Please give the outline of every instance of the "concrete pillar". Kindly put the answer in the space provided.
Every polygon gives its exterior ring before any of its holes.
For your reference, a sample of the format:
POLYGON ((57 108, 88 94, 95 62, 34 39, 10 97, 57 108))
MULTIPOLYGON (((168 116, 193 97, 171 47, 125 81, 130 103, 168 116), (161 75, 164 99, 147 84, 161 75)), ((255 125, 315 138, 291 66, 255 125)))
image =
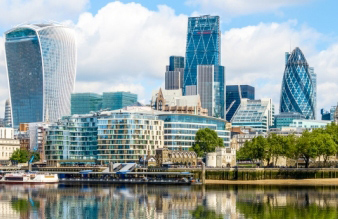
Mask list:
POLYGON ((109 172, 113 172, 114 171, 113 168, 113 162, 110 162, 109 165, 109 172))
POLYGON ((31 172, 32 170, 32 164, 30 162, 28 165, 28 171, 31 172))
POLYGON ((205 185, 205 164, 206 163, 202 162, 202 184, 205 185))

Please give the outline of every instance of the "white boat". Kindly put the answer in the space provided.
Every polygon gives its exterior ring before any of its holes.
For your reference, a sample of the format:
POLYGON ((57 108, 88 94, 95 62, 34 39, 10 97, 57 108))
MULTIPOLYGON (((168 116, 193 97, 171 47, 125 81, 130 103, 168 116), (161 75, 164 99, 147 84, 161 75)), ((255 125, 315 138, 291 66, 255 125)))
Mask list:
POLYGON ((12 173, 7 173, 3 175, 0 175, 0 185, 1 183, 12 184, 37 184, 54 183, 58 183, 59 181, 58 176, 57 174, 41 173, 29 173, 19 172, 16 172, 12 173))

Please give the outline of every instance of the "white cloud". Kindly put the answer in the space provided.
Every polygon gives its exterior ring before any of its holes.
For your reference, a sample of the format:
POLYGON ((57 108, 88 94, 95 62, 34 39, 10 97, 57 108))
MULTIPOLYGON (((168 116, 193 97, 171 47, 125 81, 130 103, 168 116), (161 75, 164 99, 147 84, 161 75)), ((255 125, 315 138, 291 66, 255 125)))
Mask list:
POLYGON ((58 20, 73 19, 78 17, 79 13, 83 12, 87 8, 89 4, 89 0, 0 0, 0 24, 4 27, 10 27, 10 26, 25 22, 34 22, 44 20, 58 20))
POLYGON ((78 80, 101 80, 113 82, 122 81, 129 77, 148 77, 163 78, 166 63, 167 64, 169 55, 184 55, 185 49, 185 36, 187 16, 181 15, 176 16, 172 9, 166 6, 159 6, 157 11, 152 11, 138 4, 133 3, 125 4, 118 2, 113 2, 100 9, 96 15, 85 13, 80 16, 78 23, 74 26, 78 36, 79 57, 78 60, 78 80))
POLYGON ((223 18, 230 18, 236 16, 252 14, 262 12, 274 12, 279 15, 282 13, 277 11, 279 9, 285 7, 306 3, 312 0, 187 0, 185 4, 192 6, 196 6, 199 8, 198 12, 207 13, 205 12, 219 14, 223 15, 223 18))

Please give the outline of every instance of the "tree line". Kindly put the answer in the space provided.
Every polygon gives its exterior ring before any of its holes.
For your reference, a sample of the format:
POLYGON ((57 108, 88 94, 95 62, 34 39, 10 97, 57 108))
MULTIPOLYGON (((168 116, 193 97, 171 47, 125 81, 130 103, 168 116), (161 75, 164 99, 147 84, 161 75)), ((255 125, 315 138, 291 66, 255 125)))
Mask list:
POLYGON ((275 165, 280 157, 284 157, 296 160, 297 163, 299 158, 301 158, 305 160, 305 167, 309 167, 310 161, 318 158, 325 166, 330 156, 338 155, 338 124, 332 123, 323 128, 315 129, 311 132, 307 130, 303 132, 301 136, 298 137, 293 134, 285 136, 278 135, 274 133, 268 135, 268 137, 259 136, 255 137, 250 141, 246 141, 244 145, 237 153, 237 160, 250 160, 253 162, 258 162, 262 163, 265 161, 270 165, 275 165))

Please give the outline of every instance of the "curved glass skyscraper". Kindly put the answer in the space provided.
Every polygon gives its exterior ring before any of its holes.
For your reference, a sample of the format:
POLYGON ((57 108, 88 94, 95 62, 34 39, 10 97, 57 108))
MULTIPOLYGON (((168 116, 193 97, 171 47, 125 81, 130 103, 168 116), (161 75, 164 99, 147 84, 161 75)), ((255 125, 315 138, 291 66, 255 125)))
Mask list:
POLYGON ((315 83, 316 79, 314 77, 315 75, 312 68, 310 68, 306 60, 304 55, 300 49, 296 47, 291 54, 286 53, 286 65, 282 85, 281 91, 280 108, 280 113, 287 112, 297 112, 305 116, 306 119, 315 119, 315 112, 316 92, 315 83))
POLYGON ((55 24, 36 24, 32 25, 21 25, 10 30, 5 33, 5 44, 7 68, 9 83, 13 125, 14 127, 18 127, 20 123, 55 121, 62 116, 70 114, 70 97, 74 87, 76 71, 76 50, 75 37, 72 30, 63 26, 55 24))

